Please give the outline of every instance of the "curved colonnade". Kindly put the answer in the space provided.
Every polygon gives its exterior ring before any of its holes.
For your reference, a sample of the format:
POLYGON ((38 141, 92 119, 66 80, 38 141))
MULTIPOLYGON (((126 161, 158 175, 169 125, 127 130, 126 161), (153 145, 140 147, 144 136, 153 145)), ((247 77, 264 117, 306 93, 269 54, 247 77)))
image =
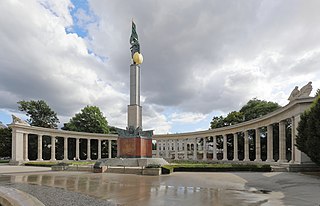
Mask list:
POLYGON ((290 163, 300 163, 309 161, 308 157, 296 148, 295 141, 297 133, 297 127, 300 120, 300 115, 309 108, 314 99, 313 97, 307 97, 293 100, 285 106, 271 113, 256 119, 234 125, 210 130, 186 133, 169 134, 159 135, 154 135, 152 140, 156 140, 156 157, 171 158, 171 159, 198 160, 247 161, 287 163, 290 159, 290 163), (277 136, 278 145, 274 141, 274 136, 277 136), (264 151, 264 156, 262 159, 262 148, 264 151), (289 141, 290 145, 286 145, 289 141))
POLYGON ((51 138, 50 150, 51 148, 51 156, 50 161, 57 161, 56 156, 56 144, 59 138, 63 138, 63 158, 59 160, 62 160, 66 161, 75 159, 80 161, 80 141, 86 141, 87 145, 87 149, 85 152, 87 156, 86 160, 91 160, 91 153, 92 149, 91 140, 97 140, 97 158, 101 160, 102 154, 102 142, 107 140, 108 150, 108 158, 112 158, 112 141, 117 141, 117 135, 107 134, 101 134, 78 132, 68 131, 38 127, 28 125, 17 122, 14 122, 8 126, 12 128, 12 158, 10 162, 13 164, 18 164, 29 161, 28 153, 30 152, 28 146, 29 146, 28 141, 31 138, 37 138, 37 151, 32 151, 37 153, 37 157, 36 161, 43 161, 43 136, 51 138), (68 145, 72 139, 75 140, 75 154, 68 155, 68 145))

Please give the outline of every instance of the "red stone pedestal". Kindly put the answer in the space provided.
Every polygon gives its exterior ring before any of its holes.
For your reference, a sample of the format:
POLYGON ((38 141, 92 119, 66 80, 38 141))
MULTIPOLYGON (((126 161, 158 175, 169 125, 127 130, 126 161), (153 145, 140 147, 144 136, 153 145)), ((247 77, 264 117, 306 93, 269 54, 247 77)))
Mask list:
POLYGON ((152 138, 136 137, 118 137, 118 143, 119 157, 122 158, 151 158, 152 156, 152 138))

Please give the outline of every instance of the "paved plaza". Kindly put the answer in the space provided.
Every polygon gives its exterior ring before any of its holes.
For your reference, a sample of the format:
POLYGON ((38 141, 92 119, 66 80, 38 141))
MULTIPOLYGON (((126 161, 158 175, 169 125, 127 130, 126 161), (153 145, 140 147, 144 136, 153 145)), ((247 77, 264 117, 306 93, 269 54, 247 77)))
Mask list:
POLYGON ((48 206, 53 205, 300 205, 320 205, 320 177, 296 173, 284 173, 278 172, 266 173, 244 172, 220 173, 192 173, 184 172, 154 177, 150 176, 129 175, 104 173, 64 172, 51 172, 48 168, 7 166, 3 165, 0 168, 0 187, 5 187, 14 188, 27 193, 35 197, 48 206))

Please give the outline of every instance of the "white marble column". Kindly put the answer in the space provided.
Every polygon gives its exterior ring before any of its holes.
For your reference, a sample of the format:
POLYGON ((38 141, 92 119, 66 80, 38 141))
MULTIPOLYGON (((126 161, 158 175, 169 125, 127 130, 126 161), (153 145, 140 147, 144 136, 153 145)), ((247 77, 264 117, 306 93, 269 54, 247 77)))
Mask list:
POLYGON ((79 148, 80 144, 79 146, 80 142, 80 139, 78 138, 76 138, 76 157, 75 158, 79 160, 80 160, 80 154, 79 156, 80 153, 80 149, 79 148))
POLYGON ((206 141, 206 137, 204 137, 203 140, 203 160, 207 160, 207 152, 206 141))
POLYGON ((235 133, 233 135, 233 142, 234 156, 233 161, 239 161, 238 156, 238 135, 239 134, 235 133))
POLYGON ((194 152, 193 159, 196 160, 197 160, 197 138, 195 138, 194 141, 194 152))
POLYGON ((216 136, 213 136, 213 159, 211 160, 217 160, 217 147, 216 140, 216 136))
POLYGON ((260 130, 261 129, 257 128, 255 130, 255 135, 256 139, 255 137, 256 142, 255 140, 256 156, 255 161, 259 162, 262 161, 261 158, 261 141, 260 130))
POLYGON ((64 137, 64 159, 62 160, 66 160, 64 161, 68 160, 68 137, 64 137))
POLYGON ((108 140, 108 158, 111 159, 112 157, 112 142, 111 141, 113 140, 108 140))
POLYGON ((98 159, 101 159, 102 158, 101 153, 101 139, 98 139, 98 159))
POLYGON ((227 136, 225 133, 223 136, 223 159, 221 159, 225 161, 228 160, 227 157, 227 136))
POLYGON ((42 156, 42 136, 44 135, 38 135, 38 156, 37 161, 43 161, 42 156))
POLYGON ((87 160, 91 160, 91 140, 89 139, 87 139, 87 160))
POLYGON ((248 130, 244 131, 244 160, 242 161, 250 161, 249 156, 249 139, 248 130))
POLYGON ((56 161, 55 155, 56 151, 55 153, 56 138, 53 136, 51 136, 51 159, 49 160, 54 161, 56 161))
POLYGON ((174 141, 174 148, 175 152, 174 150, 175 154, 175 160, 178 160, 178 141, 176 138, 174 141))
POLYGON ((187 160, 188 158, 188 151, 187 144, 187 140, 184 140, 184 144, 183 142, 184 146, 184 159, 187 160))
POLYGON ((278 163, 282 163, 287 162, 286 157, 286 145, 285 128, 285 121, 280 121, 279 126, 279 158, 278 163))
POLYGON ((266 162, 274 162, 273 155, 273 125, 268 125, 267 128, 267 158, 266 162))
POLYGON ((24 147, 23 149, 24 153, 23 155, 24 161, 29 161, 28 156, 28 135, 29 134, 25 133, 23 135, 23 141, 24 147))

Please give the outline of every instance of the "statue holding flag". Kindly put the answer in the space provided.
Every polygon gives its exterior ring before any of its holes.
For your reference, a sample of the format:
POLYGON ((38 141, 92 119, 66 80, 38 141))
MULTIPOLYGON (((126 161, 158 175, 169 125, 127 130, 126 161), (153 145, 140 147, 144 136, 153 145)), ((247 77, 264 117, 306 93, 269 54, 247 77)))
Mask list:
POLYGON ((138 65, 142 63, 143 61, 143 57, 141 53, 140 52, 140 45, 138 39, 138 35, 136 31, 136 26, 134 22, 132 20, 132 32, 130 37, 130 41, 131 47, 130 47, 132 59, 134 64, 138 64, 138 65))

